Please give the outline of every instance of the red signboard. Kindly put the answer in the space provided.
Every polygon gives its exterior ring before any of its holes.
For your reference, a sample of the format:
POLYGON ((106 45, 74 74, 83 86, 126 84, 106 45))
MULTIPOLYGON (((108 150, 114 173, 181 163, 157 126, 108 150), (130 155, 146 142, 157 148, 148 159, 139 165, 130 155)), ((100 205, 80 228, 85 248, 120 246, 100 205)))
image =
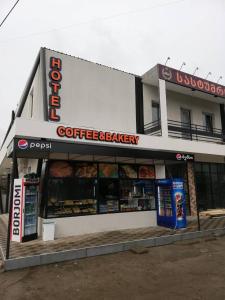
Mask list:
POLYGON ((162 65, 158 64, 158 74, 159 78, 167 81, 170 82, 190 88, 194 90, 198 90, 206 93, 225 98, 225 86, 220 85, 212 82, 192 75, 187 73, 182 72, 178 70, 162 65))
POLYGON ((51 93, 49 96, 49 120, 55 122, 56 122, 60 121, 60 117, 58 114, 58 112, 61 106, 61 99, 59 95, 59 91, 61 87, 60 81, 62 80, 62 75, 61 71, 62 67, 62 63, 61 59, 53 57, 51 57, 50 60, 50 67, 49 78, 50 80, 49 85, 51 89, 51 93))
POLYGON ((93 130, 89 129, 75 128, 62 126, 58 126, 56 131, 58 136, 63 138, 63 137, 75 139, 82 139, 96 141, 127 144, 132 144, 137 145, 139 141, 139 136, 126 134, 106 132, 102 131, 93 130))

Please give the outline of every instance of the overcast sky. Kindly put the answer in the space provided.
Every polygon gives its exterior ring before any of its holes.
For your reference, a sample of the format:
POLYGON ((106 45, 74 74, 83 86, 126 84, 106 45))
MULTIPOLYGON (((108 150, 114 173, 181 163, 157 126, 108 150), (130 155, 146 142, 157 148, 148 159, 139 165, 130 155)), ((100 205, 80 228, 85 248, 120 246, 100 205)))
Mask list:
MULTIPOLYGON (((220 82, 225 85, 225 61, 224 57, 225 49, 225 0, 122 0, 30 0, 20 0, 14 11, 0 29, 0 99, 1 103, 0 116, 0 136, 2 130, 6 130, 9 124, 11 112, 16 106, 19 101, 39 49, 43 46, 140 75, 144 73, 157 63, 164 63, 168 55, 172 58, 168 64, 172 67, 179 68, 184 60, 186 62, 185 71, 192 73, 197 65, 200 71, 195 75, 205 77, 210 70, 212 75, 209 79, 215 81, 222 75, 224 79, 220 82)), ((16 1, 17 0, 0 0, 0 23, 16 1)))

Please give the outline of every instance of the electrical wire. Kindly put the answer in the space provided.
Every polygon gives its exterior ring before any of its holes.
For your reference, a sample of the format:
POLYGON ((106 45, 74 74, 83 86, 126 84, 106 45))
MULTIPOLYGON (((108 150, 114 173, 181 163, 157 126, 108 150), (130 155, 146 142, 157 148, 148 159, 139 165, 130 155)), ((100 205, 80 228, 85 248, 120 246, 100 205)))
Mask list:
POLYGON ((159 4, 149 7, 142 8, 137 10, 133 10, 125 12, 123 12, 109 16, 90 20, 72 24, 65 26, 56 28, 46 31, 44 31, 33 33, 26 35, 13 38, 6 40, 0 41, 0 44, 10 41, 16 40, 19 39, 25 39, 34 36, 42 35, 43 34, 47 34, 58 31, 63 30, 67 30, 73 27, 90 24, 90 23, 101 22, 120 17, 133 14, 143 13, 149 10, 158 8, 175 4, 186 1, 187 0, 177 0, 173 1, 170 1, 165 3, 159 4))
POLYGON ((9 16, 18 3, 20 1, 18 0, 16 2, 10 10, 3 20, 0 24, 0 28, 9 16))

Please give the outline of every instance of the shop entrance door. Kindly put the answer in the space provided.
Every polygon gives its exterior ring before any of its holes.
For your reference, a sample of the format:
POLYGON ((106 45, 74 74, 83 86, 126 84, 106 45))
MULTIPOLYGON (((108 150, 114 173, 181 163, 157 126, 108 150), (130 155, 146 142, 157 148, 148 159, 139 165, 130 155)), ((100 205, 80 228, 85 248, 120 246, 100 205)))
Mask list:
POLYGON ((200 210, 215 209, 225 208, 225 164, 203 163, 199 163, 195 162, 195 174, 197 193, 197 198, 200 210))
POLYGON ((190 110, 181 108, 181 122, 182 134, 182 138, 185 139, 192 139, 191 130, 191 112, 190 110))

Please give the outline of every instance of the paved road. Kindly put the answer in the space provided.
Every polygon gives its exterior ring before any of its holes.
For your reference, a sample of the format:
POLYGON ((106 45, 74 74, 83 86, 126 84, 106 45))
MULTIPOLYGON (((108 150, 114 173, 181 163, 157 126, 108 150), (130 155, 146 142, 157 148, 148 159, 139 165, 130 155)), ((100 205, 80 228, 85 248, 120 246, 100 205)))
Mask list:
POLYGON ((61 299, 66 300, 74 299, 97 300, 125 299, 133 300, 170 299, 174 300, 199 299, 209 300, 225 299, 225 237, 220 237, 203 240, 196 240, 181 242, 171 245, 147 249, 147 253, 137 254, 129 252, 90 258, 64 263, 32 268, 24 270, 13 271, 0 274, 0 299, 7 300, 24 300, 61 299))

